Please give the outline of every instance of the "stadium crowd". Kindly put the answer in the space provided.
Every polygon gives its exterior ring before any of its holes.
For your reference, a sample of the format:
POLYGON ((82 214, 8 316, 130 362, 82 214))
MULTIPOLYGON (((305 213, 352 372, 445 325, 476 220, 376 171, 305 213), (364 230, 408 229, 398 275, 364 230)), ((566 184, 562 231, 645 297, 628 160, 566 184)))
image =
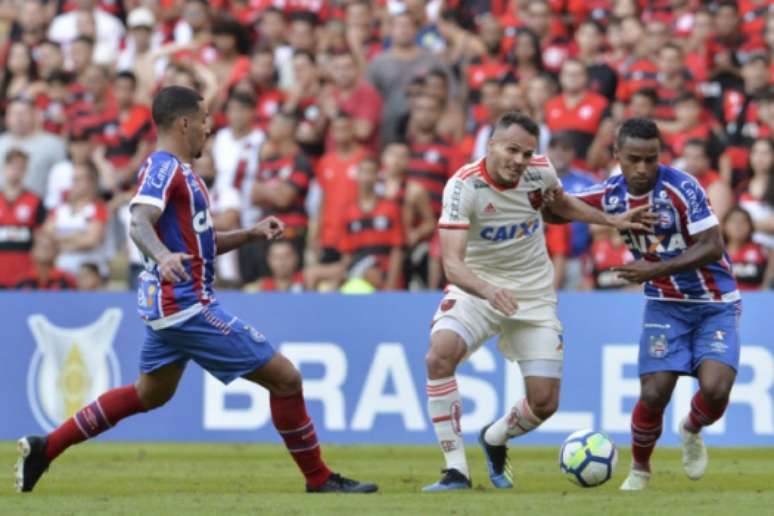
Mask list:
MULTIPOLYGON (((284 241, 256 243, 218 258, 219 286, 257 291, 436 289, 444 285, 436 227, 444 182, 464 163, 483 157, 493 122, 508 109, 526 112, 541 125, 540 152, 548 155, 568 193, 584 189, 618 171, 612 147, 616 128, 628 115, 655 119, 664 137, 662 161, 686 170, 702 184, 722 224, 733 269, 742 290, 774 288, 774 4, 772 0, 707 1, 677 0, 0 0, 0 121, 0 288, 47 289, 131 288, 142 265, 140 253, 127 237, 128 211, 138 172, 155 143, 149 102, 160 87, 176 84, 198 89, 212 118, 211 138, 203 155, 192 165, 209 187, 214 226, 220 231, 250 225, 266 214, 278 216, 288 227, 284 241)), ((547 226, 548 248, 556 269, 556 286, 565 289, 631 289, 607 269, 632 259, 621 237, 609 229, 575 224, 547 226)))

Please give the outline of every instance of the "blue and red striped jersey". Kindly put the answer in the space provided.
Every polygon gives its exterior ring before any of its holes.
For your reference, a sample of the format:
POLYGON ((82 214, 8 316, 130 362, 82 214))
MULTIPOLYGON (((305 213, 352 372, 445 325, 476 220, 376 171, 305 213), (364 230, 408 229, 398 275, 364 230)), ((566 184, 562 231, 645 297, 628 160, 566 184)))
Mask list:
POLYGON ((193 257, 184 263, 191 280, 173 283, 164 280, 159 276, 158 265, 150 257, 144 256, 146 273, 156 286, 141 302, 144 318, 164 320, 182 312, 192 317, 202 307, 214 301, 213 284, 216 253, 216 239, 209 207, 209 196, 203 180, 186 164, 169 152, 159 150, 151 154, 139 171, 137 191, 130 204, 148 204, 159 208, 162 213, 155 226, 157 234, 162 242, 172 253, 187 253, 193 257), (150 305, 156 305, 151 313, 147 310, 150 305))
MULTIPOLYGON (((685 252, 694 242, 695 235, 720 224, 709 204, 705 193, 700 184, 688 173, 660 164, 655 187, 648 193, 637 197, 629 193, 624 175, 614 176, 575 195, 590 205, 608 213, 621 213, 633 208, 649 203, 652 210, 659 214, 660 220, 653 233, 638 231, 625 231, 621 233, 628 247, 636 259, 642 259, 655 262, 671 259, 685 252)), ((710 302, 731 302, 739 299, 737 285, 732 273, 729 256, 725 252, 721 260, 693 270, 688 270, 666 277, 657 277, 645 284, 645 297, 656 299, 679 301, 710 302)))

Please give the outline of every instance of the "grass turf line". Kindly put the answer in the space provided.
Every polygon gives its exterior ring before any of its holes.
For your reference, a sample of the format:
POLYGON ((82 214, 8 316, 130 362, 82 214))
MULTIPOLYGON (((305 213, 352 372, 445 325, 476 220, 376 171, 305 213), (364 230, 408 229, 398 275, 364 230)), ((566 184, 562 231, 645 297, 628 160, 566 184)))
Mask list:
POLYGON ((323 455, 334 470, 358 479, 379 482, 381 494, 365 496, 303 495, 303 481, 283 447, 276 445, 227 444, 87 443, 66 452, 43 477, 33 494, 14 493, 12 467, 16 459, 15 442, 0 442, 0 460, 5 466, 5 481, 0 482, 0 515, 77 514, 280 514, 284 515, 321 514, 398 514, 405 515, 528 514, 617 515, 622 514, 717 515, 729 516, 774 514, 774 448, 742 448, 710 449, 710 466, 704 479, 693 483, 682 473, 680 449, 657 449, 654 458, 654 475, 649 492, 623 493, 617 491, 629 468, 629 452, 623 448, 614 479, 599 488, 583 489, 572 484, 558 471, 557 447, 513 447, 511 455, 516 477, 515 490, 495 490, 490 486, 481 452, 472 442, 468 443, 468 456, 472 470, 474 489, 466 492, 420 494, 421 487, 438 479, 443 460, 437 448, 429 446, 325 446, 323 455))

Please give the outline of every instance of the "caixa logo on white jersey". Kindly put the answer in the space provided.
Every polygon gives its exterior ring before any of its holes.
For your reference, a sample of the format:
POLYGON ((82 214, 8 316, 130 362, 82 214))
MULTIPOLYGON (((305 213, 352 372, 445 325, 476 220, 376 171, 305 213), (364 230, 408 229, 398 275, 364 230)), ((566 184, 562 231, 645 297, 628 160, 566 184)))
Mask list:
POLYGON ((120 370, 118 360, 112 348, 113 341, 122 318, 122 311, 118 308, 109 308, 93 323, 79 328, 64 328, 53 325, 42 313, 28 316, 28 324, 36 343, 36 349, 31 360, 27 377, 27 387, 29 403, 35 419, 45 431, 50 431, 77 412, 81 407, 95 400, 100 393, 120 385, 120 370))
POLYGON ((204 210, 196 213, 193 218, 193 226, 194 230, 198 233, 203 233, 207 231, 213 227, 213 223, 211 215, 209 210, 204 210))

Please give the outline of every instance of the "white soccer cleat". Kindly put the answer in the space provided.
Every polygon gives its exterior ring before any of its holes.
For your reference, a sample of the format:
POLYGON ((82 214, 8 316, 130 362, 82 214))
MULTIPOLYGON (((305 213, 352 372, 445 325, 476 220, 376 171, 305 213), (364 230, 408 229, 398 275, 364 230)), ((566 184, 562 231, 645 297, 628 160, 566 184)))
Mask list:
POLYGON ((692 480, 699 480, 704 474, 707 468, 708 462, 708 453, 702 437, 700 433, 693 433, 686 430, 684 426, 686 419, 683 419, 680 423, 679 430, 682 442, 683 452, 682 466, 687 476, 692 480))
POLYGON ((632 469, 623 484, 621 485, 620 490, 625 491, 636 491, 645 490, 648 486, 651 476, 649 472, 633 469, 632 469))

